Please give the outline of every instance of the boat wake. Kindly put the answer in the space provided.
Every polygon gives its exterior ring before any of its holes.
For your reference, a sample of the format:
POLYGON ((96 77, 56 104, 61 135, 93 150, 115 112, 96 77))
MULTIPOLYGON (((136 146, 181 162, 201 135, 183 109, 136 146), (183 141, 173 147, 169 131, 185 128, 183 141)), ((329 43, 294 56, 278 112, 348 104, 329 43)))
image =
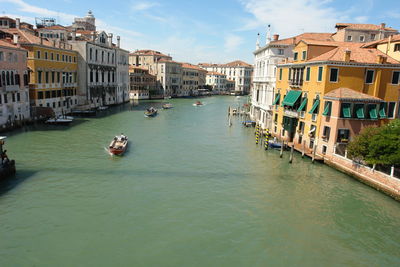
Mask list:
POLYGON ((105 147, 104 148, 105 152, 111 156, 115 156, 105 147))

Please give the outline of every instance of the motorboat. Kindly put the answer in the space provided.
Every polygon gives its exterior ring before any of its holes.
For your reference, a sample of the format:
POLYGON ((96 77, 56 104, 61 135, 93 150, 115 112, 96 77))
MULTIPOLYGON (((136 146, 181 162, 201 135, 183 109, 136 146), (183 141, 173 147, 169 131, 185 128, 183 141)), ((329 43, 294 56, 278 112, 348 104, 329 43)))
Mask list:
POLYGON ((162 108, 165 109, 169 109, 173 108, 173 105, 170 103, 167 103, 163 104, 162 108))
POLYGON ((155 117, 157 115, 158 111, 158 110, 153 107, 151 107, 147 109, 144 114, 147 117, 155 117))
POLYGON ((103 111, 108 109, 108 106, 99 106, 98 109, 99 111, 103 111))
POLYGON ((195 106, 201 106, 204 104, 202 102, 198 101, 197 101, 192 105, 195 106))
POLYGON ((128 142, 128 137, 122 134, 121 135, 115 136, 113 140, 111 142, 109 146, 109 150, 110 154, 119 156, 124 154, 127 148, 128 142))
POLYGON ((272 140, 268 142, 269 147, 277 149, 281 149, 282 145, 283 144, 276 141, 272 141, 272 140))
POLYGON ((68 116, 64 116, 62 115, 58 117, 51 118, 45 121, 45 123, 55 125, 68 125, 73 122, 73 117, 68 116))

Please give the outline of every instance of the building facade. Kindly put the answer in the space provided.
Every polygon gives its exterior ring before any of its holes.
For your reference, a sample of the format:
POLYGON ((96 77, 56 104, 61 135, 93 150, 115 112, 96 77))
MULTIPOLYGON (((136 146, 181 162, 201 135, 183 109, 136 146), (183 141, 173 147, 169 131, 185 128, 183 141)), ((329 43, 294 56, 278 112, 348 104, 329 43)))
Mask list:
POLYGON ((128 101, 129 101, 129 51, 120 48, 120 36, 117 36, 117 44, 115 48, 116 54, 116 71, 117 85, 116 104, 124 103, 128 101))
POLYGON ((203 87, 205 85, 206 75, 207 71, 197 66, 187 63, 182 63, 182 89, 178 91, 178 97, 183 97, 197 95, 198 93, 198 89, 203 87))
POLYGON ((272 40, 267 33, 266 43, 262 48, 260 45, 260 39, 257 40, 256 49, 254 52, 255 63, 253 75, 253 84, 251 94, 251 102, 250 115, 251 119, 256 121, 263 129, 271 129, 272 115, 272 105, 274 97, 274 93, 276 86, 276 67, 278 63, 286 59, 293 58, 293 49, 298 41, 304 38, 327 41, 331 40, 331 33, 306 33, 293 37, 279 40, 279 35, 274 34, 272 40))
POLYGON ((206 85, 210 86, 212 88, 212 92, 215 94, 220 94, 226 92, 227 92, 227 79, 226 75, 218 72, 207 72, 206 79, 206 85))
POLYGON ((378 125, 399 117, 400 63, 376 49, 362 48, 363 44, 309 40, 305 39, 299 42, 294 49, 294 60, 278 65, 275 97, 273 104, 273 121, 272 134, 279 139, 286 141, 294 145, 297 150, 304 150, 322 157, 344 152, 348 142, 366 126, 371 125, 378 125))
POLYGON ((160 59, 157 63, 157 81, 158 81, 157 85, 159 86, 158 91, 162 91, 165 97, 177 97, 182 90, 182 64, 168 59, 160 59))
POLYGON ((199 66, 205 69, 209 72, 216 72, 221 73, 225 75, 227 79, 235 81, 235 90, 240 94, 246 95, 250 93, 251 83, 252 78, 253 66, 249 64, 239 60, 231 62, 224 64, 216 64, 200 63, 199 66))
POLYGON ((9 39, 0 39, 0 127, 5 128, 22 122, 30 119, 29 87, 26 51, 25 49, 21 48, 16 39, 13 40, 9 39))
POLYGON ((397 30, 390 27, 386 27, 386 23, 381 23, 380 25, 368 24, 343 23, 337 23, 335 27, 337 31, 332 36, 334 41, 344 42, 348 42, 365 43, 380 40, 387 38, 392 35, 398 34, 397 30))

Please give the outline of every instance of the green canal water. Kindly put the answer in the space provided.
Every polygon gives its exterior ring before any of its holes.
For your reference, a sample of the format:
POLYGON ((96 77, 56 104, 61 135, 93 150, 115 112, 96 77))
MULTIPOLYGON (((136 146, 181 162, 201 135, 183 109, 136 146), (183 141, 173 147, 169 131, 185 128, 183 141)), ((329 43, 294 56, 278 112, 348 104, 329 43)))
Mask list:
POLYGON ((281 160, 278 151, 265 151, 255 144, 254 129, 242 127, 238 118, 234 119, 232 128, 227 127, 227 109, 245 100, 232 97, 212 97, 202 99, 206 104, 201 107, 192 107, 193 99, 170 100, 175 107, 170 110, 161 110, 156 118, 145 118, 142 111, 151 105, 161 107, 161 102, 143 102, 137 106, 128 105, 114 108, 95 118, 77 120, 71 127, 32 126, 28 129, 10 133, 6 145, 9 157, 16 159, 18 172, 16 178, 2 182, 0 190, 0 266, 339 266, 400 266, 400 205, 390 198, 325 165, 314 164, 296 154, 293 164, 289 165, 287 153, 281 160), (130 138, 130 147, 124 157, 111 158, 105 150, 113 136, 122 132, 130 138))

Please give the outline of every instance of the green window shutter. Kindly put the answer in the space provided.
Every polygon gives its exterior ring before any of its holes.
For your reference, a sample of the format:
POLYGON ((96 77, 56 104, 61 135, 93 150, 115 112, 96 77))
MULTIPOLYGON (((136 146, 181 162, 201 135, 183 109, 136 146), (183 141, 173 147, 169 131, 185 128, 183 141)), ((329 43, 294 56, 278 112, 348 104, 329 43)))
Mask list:
POLYGON ((342 103, 342 117, 345 118, 351 118, 351 104, 349 103, 342 103))
POLYGON ((379 116, 380 118, 384 118, 388 117, 386 115, 386 110, 387 104, 386 102, 382 102, 380 105, 379 112, 379 116))
POLYGON ((369 117, 372 119, 378 119, 378 115, 376 105, 370 105, 368 106, 369 112, 369 117))
POLYGON ((355 107, 356 115, 358 119, 363 119, 365 118, 364 109, 364 104, 356 104, 355 107))
POLYGON ((318 99, 317 98, 313 105, 310 111, 309 110, 309 114, 313 114, 316 113, 317 109, 319 105, 320 100, 318 99))
POLYGON ((323 67, 318 67, 318 81, 322 81, 323 67))
POLYGON ((310 67, 307 67, 306 70, 306 81, 310 81, 310 67))
POLYGON ((324 111, 322 115, 326 116, 330 116, 331 114, 331 106, 332 102, 326 102, 326 105, 324 111))
POLYGON ((279 104, 280 95, 281 94, 277 93, 275 99, 273 103, 273 105, 275 105, 279 104))
POLYGON ((282 68, 279 69, 280 74, 279 75, 279 79, 282 80, 282 68))
POLYGON ((307 103, 307 98, 304 98, 302 101, 302 102, 300 106, 297 111, 297 112, 301 112, 304 111, 305 108, 307 103))
POLYGON ((302 91, 294 90, 292 90, 288 92, 288 93, 285 97, 282 103, 282 106, 293 106, 299 98, 301 95, 302 91))

